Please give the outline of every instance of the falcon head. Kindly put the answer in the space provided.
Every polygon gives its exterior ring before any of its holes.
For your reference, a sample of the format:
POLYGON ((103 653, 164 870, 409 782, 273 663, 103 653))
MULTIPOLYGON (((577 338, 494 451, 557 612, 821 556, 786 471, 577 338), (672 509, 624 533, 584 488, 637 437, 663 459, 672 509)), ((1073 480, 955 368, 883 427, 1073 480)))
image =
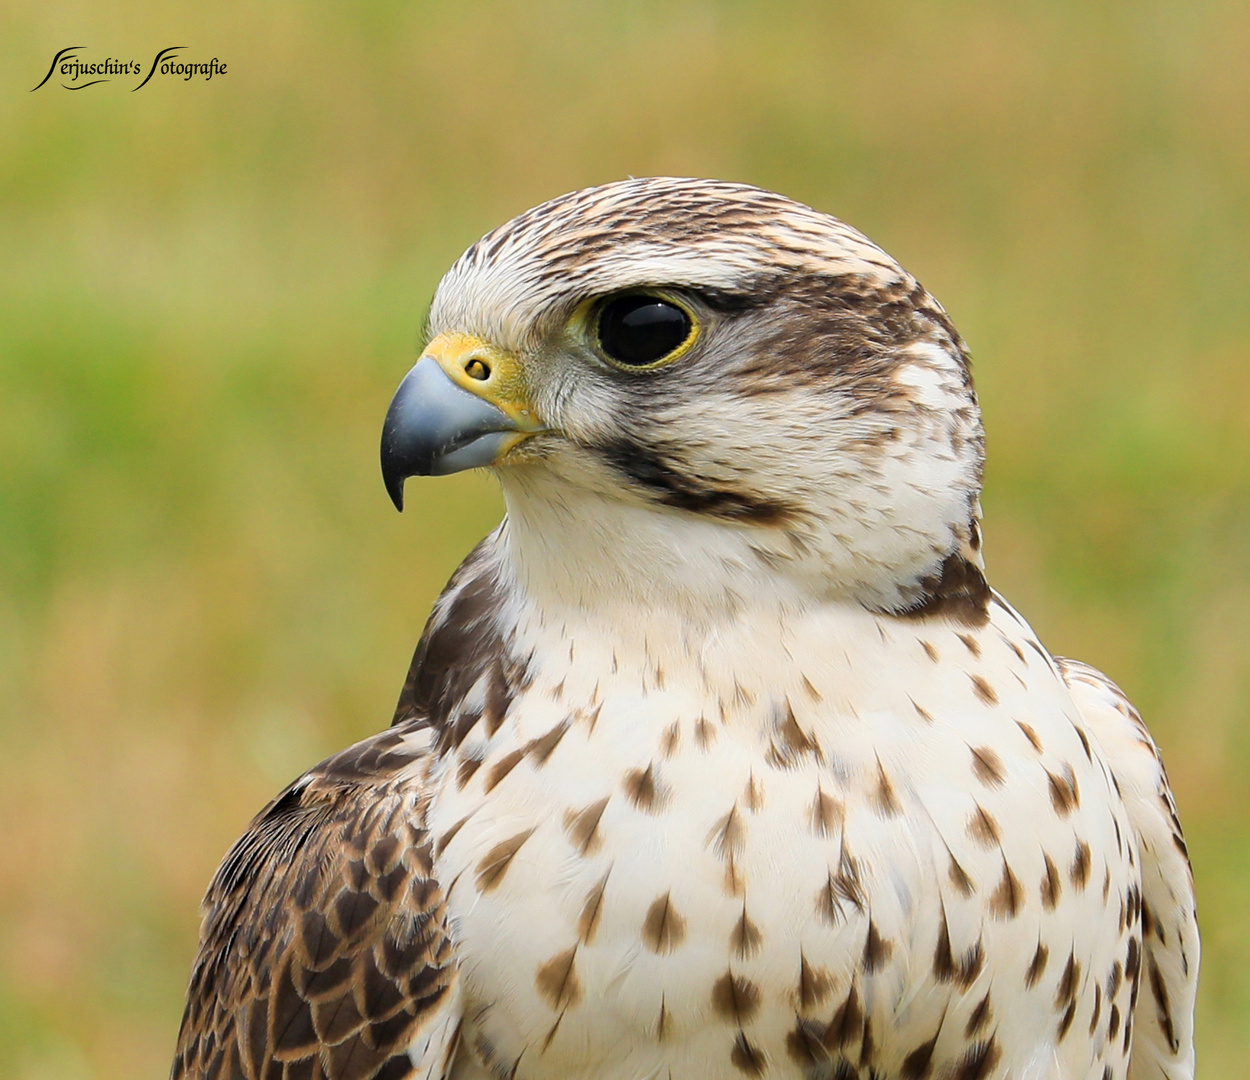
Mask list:
POLYGON ((979 566, 977 514, 984 437, 963 343, 940 305, 888 255, 843 222, 782 196, 746 185, 694 179, 643 178, 578 191, 538 206, 488 234, 467 250, 443 278, 430 308, 428 344, 391 403, 382 438, 382 469, 390 496, 401 509, 404 478, 488 466, 500 477, 509 512, 502 535, 521 587, 546 590, 585 607, 602 595, 645 594, 649 603, 737 604, 763 584, 784 603, 839 598, 891 613, 920 607, 956 558, 979 566))

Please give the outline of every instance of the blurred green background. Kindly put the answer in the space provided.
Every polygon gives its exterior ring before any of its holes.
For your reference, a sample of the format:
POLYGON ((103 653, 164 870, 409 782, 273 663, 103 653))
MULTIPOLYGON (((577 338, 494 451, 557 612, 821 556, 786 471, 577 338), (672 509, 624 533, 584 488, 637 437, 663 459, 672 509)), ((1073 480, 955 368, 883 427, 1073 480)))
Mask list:
POLYGON ((709 175, 770 186, 847 219, 891 251, 944 302, 972 347, 988 431, 987 550, 992 581, 1031 619, 1051 649, 1104 667, 1140 704, 1166 753, 1194 856, 1206 950, 1199 1019, 1201 1072, 1216 1078, 1248 1075, 1250 939, 1242 920, 1250 883, 1250 302, 1250 7, 1236 0, 847 3, 486 3, 16 3, 0 14, 0 945, 0 1075, 30 1080, 160 1077, 167 1071, 205 883, 228 844, 275 789, 322 756, 385 725, 430 603, 455 564, 501 513, 493 483, 480 475, 409 484, 410 512, 396 516, 379 481, 376 441, 390 393, 412 361, 424 309, 442 271, 480 233, 542 199, 629 174, 709 175), (216 80, 30 91, 59 47, 144 60, 167 44, 229 64, 216 80))

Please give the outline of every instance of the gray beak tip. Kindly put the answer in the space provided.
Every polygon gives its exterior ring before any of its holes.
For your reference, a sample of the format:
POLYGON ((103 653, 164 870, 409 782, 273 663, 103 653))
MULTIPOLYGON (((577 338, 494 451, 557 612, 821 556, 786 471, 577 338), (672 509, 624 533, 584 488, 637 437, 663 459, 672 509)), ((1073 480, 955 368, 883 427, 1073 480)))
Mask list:
POLYGON ((444 475, 466 469, 490 465, 517 428, 514 422, 498 407, 457 385, 432 357, 423 357, 403 379, 389 406, 383 428, 380 449, 381 469, 386 490, 396 508, 402 512, 404 481, 412 475, 444 475))
POLYGON ((397 511, 403 513, 403 488, 404 480, 395 476, 387 476, 384 470, 384 482, 389 496, 397 511))

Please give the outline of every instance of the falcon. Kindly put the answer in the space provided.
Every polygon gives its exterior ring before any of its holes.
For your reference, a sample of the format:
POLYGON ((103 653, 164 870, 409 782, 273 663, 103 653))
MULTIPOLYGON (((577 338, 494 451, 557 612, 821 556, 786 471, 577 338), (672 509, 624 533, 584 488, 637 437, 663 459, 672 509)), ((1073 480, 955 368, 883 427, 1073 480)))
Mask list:
POLYGON ((1199 953, 1190 865, 1158 749, 1126 696, 1094 668, 1052 656, 1023 619, 985 582, 979 516, 984 439, 965 346, 942 307, 887 254, 842 222, 772 192, 725 182, 649 177, 583 190, 540 205, 483 237, 452 266, 433 297, 425 349, 392 400, 380 446, 386 487, 401 509, 405 478, 487 466, 501 481, 508 514, 451 577, 419 641, 392 726, 315 766, 260 811, 211 881, 172 1077, 262 1080, 722 1080, 763 1077, 814 1080, 1178 1080, 1193 1077, 1193 1012, 1199 953))

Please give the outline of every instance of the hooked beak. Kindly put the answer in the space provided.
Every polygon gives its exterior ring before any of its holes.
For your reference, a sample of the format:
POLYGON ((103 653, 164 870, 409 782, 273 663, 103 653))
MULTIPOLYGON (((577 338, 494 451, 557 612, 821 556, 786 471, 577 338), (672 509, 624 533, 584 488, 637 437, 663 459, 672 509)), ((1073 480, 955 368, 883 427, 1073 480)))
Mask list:
POLYGON ((381 466, 386 489, 397 509, 402 511, 404 480, 412 475, 444 475, 467 469, 492 465, 522 440, 544 429, 522 391, 519 367, 515 358, 470 335, 444 334, 435 339, 400 384, 388 408, 381 440, 381 466))

